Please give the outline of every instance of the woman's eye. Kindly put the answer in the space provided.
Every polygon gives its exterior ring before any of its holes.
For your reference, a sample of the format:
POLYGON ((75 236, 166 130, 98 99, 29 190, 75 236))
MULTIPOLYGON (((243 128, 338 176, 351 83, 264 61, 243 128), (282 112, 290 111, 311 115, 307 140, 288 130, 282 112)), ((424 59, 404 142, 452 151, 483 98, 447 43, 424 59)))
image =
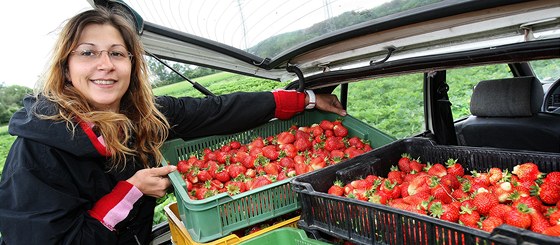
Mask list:
POLYGON ((97 53, 91 50, 82 50, 80 53, 81 56, 95 56, 95 53, 97 53))
POLYGON ((121 51, 110 51, 110 56, 115 57, 125 57, 125 53, 121 51))

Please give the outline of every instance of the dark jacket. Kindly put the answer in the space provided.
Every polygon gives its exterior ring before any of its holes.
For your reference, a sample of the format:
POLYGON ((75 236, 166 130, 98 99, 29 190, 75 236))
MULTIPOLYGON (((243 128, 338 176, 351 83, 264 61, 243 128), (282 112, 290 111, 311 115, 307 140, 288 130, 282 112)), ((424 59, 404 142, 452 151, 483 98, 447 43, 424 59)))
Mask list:
MULTIPOLYGON (((6 161, 0 183, 0 231, 4 244, 148 244, 151 240, 151 231, 155 198, 143 196, 136 202, 126 219, 116 225, 113 232, 98 221, 87 213, 98 200, 110 193, 118 182, 129 178, 141 167, 137 164, 127 164, 127 168, 121 171, 109 171, 106 166, 107 158, 98 152, 82 128, 77 127, 73 136, 65 123, 42 120, 30 112, 30 108, 37 100, 31 96, 24 100, 25 108, 15 113, 9 124, 9 133, 17 137, 11 148, 6 161)), ((169 138, 193 138, 217 134, 233 133, 254 127, 273 118, 275 107, 273 95, 269 92, 239 93, 205 99, 160 97, 156 101, 172 126, 169 138)), ((40 99, 40 112, 51 113, 55 110, 52 104, 40 99)))

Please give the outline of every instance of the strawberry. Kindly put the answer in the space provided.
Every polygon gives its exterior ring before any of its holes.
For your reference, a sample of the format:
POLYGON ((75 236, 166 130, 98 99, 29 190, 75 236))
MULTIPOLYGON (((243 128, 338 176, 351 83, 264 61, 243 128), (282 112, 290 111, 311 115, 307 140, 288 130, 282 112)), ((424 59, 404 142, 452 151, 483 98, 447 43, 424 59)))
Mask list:
POLYGON ((448 204, 452 202, 453 200, 451 196, 451 189, 447 186, 440 184, 439 181, 436 176, 433 176, 429 178, 433 180, 430 186, 430 194, 436 198, 436 200, 440 200, 443 204, 448 204))
POLYGON ((264 186, 265 186, 272 183, 272 182, 267 175, 264 175, 256 177, 251 184, 248 189, 251 190, 264 186))
POLYGON ((464 206, 461 206, 459 220, 460 223, 466 226, 474 228, 478 228, 478 223, 480 220, 480 215, 478 212, 468 205, 464 206))
POLYGON ((320 169, 326 167, 326 162, 325 158, 319 157, 316 157, 312 158, 309 164, 310 167, 314 170, 320 169))
POLYGON ((531 224, 531 217, 529 213, 531 210, 528 206, 524 204, 519 204, 516 209, 515 207, 509 214, 504 217, 504 222, 509 225, 525 229, 529 228, 531 224))
POLYGON ((228 172, 226 170, 224 166, 225 165, 220 165, 216 171, 215 177, 214 178, 222 182, 223 183, 225 183, 230 180, 230 176, 228 172))
POLYGON ((506 215, 512 211, 514 209, 510 206, 505 204, 499 204, 490 209, 488 216, 498 217, 499 218, 503 220, 505 215, 506 215))
POLYGON ((549 217, 549 223, 552 225, 560 225, 560 210, 556 209, 556 211, 552 212, 549 217))
POLYGON ((273 161, 277 159, 278 159, 279 155, 279 150, 278 152, 277 146, 273 145, 268 145, 262 148, 262 154, 267 158, 273 161))
POLYGON ((551 172, 547 174, 543 181, 543 183, 547 183, 547 182, 555 184, 560 186, 560 172, 556 171, 555 172, 551 172))
POLYGON ((297 160, 294 168, 297 176, 298 175, 299 175, 307 173, 313 171, 313 167, 312 169, 308 164, 304 163, 298 163, 297 160))
POLYGON ((322 136, 324 132, 324 129, 317 124, 313 124, 309 129, 310 134, 315 137, 322 136))
POLYGON ((560 236, 560 225, 555 225, 557 226, 552 226, 546 229, 542 232, 543 234, 551 236, 560 236))
POLYGON ((494 168, 490 168, 488 172, 488 178, 490 182, 491 185, 495 185, 496 184, 502 179, 503 175, 502 171, 500 168, 492 167, 494 168))
POLYGON ((424 191, 429 191, 429 187, 427 184, 427 179, 430 177, 425 173, 419 173, 415 178, 411 180, 408 186, 408 194, 411 195, 424 191))
POLYGON ((279 168, 276 162, 267 162, 269 163, 264 163, 263 168, 267 175, 278 175, 279 173, 279 168))
POLYGON ((457 159, 448 159, 447 163, 446 161, 447 170, 447 174, 461 177, 464 176, 464 169, 460 163, 457 163, 457 159))
POLYGON ((473 199, 473 204, 476 208, 477 211, 482 215, 487 215, 491 209, 495 206, 499 204, 499 201, 497 197, 496 197, 492 194, 488 192, 482 192, 477 194, 476 194, 474 198, 473 199))
POLYGON ((490 188, 491 192, 497 197, 500 203, 503 203, 510 200, 509 199, 510 196, 513 192, 513 188, 510 182, 501 182, 494 185, 493 184, 490 188))
POLYGON ((535 186, 537 185, 532 186, 531 194, 536 195, 538 195, 542 202, 548 204, 553 205, 560 201, 560 186, 555 184, 551 182, 545 182, 540 186, 535 186))
POLYGON ((535 163, 529 162, 515 166, 513 169, 512 173, 516 175, 521 180, 527 180, 534 181, 542 177, 542 173, 538 170, 538 167, 535 163))
POLYGON ((237 164, 230 164, 226 169, 228 172, 231 178, 235 178, 239 176, 240 174, 244 174, 246 172, 247 168, 246 169, 243 165, 237 164))
POLYGON ((392 180, 390 181, 395 182, 399 184, 402 184, 403 180, 404 173, 400 171, 399 171, 397 166, 392 166, 390 170, 391 170, 388 174, 387 179, 392 180))
POLYGON ((445 166, 439 163, 436 163, 432 165, 428 163, 425 169, 427 169, 428 174, 432 176, 442 177, 445 175, 447 175, 447 170, 445 166))
POLYGON ((481 224, 481 229, 487 232, 492 232, 493 229, 503 224, 503 220, 497 217, 491 216, 489 216, 489 217, 482 221, 481 224))
POLYGON ((348 158, 353 158, 364 153, 365 151, 361 149, 359 149, 353 146, 352 146, 350 147, 349 147, 345 150, 344 151, 345 156, 348 156, 348 158))
POLYGON ((328 120, 322 120, 319 125, 319 126, 325 130, 331 130, 335 127, 334 126, 333 122, 332 122, 328 120))
POLYGON ((423 168, 424 168, 424 164, 420 163, 421 162, 417 159, 411 159, 410 162, 409 167, 410 165, 411 172, 414 171, 416 173, 422 172, 423 168))
POLYGON ((450 174, 444 175, 446 176, 441 177, 440 182, 443 185, 445 185, 449 187, 454 190, 454 189, 458 189, 461 187, 461 183, 459 181, 457 177, 459 176, 451 174, 450 174))
POLYGON ((335 136, 342 137, 346 137, 348 134, 348 129, 344 126, 342 124, 338 124, 334 126, 333 127, 333 132, 335 136))
POLYGON ((397 164, 400 170, 406 173, 410 173, 411 170, 410 165, 410 160, 411 158, 409 154, 405 153, 403 153, 398 161, 398 164, 397 164))
POLYGON ((339 180, 335 180, 337 181, 334 181, 333 185, 329 188, 327 193, 331 195, 342 196, 344 195, 344 190, 343 183, 339 180))
POLYGON ((542 203, 537 197, 531 196, 525 196, 519 198, 515 201, 512 203, 512 207, 516 208, 521 204, 523 204, 530 208, 534 209, 534 210, 542 212, 543 208, 542 203))
POLYGON ((312 149, 312 145, 313 146, 310 140, 303 137, 299 137, 301 138, 297 138, 295 142, 293 143, 296 148, 299 152, 301 152, 312 149))
POLYGON ((531 220, 531 224, 529 228, 532 231, 537 233, 541 233, 546 229, 551 226, 551 225, 546 217, 540 212, 533 210, 528 214, 530 214, 531 220))
POLYGON ((277 136, 276 142, 280 145, 289 144, 293 143, 295 140, 295 135, 292 133, 288 131, 284 131, 280 133, 277 136))
POLYGON ((440 219, 452 222, 457 222, 459 219, 460 214, 460 210, 454 205, 448 204, 443 204, 440 202, 433 202, 435 203, 431 205, 430 210, 430 214, 435 217, 440 218, 440 219))
POLYGON ((206 170, 202 169, 204 170, 200 170, 197 175, 198 180, 202 182, 207 182, 205 181, 211 180, 213 179, 211 175, 208 170, 206 170))
POLYGON ((363 149, 365 145, 365 143, 359 137, 355 136, 348 139, 348 144, 357 148, 358 149, 363 149))
POLYGON ((181 160, 179 161, 178 161, 176 165, 177 167, 177 171, 182 174, 187 172, 188 171, 190 167, 188 165, 186 160, 181 160))

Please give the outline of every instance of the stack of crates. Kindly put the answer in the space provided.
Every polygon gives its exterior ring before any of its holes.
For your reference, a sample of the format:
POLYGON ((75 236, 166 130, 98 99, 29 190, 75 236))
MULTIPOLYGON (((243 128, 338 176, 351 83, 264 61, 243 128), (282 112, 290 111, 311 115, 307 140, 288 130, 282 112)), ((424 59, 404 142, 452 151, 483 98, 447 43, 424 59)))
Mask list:
POLYGON ((535 162, 541 172, 560 171, 560 154, 554 153, 519 151, 491 148, 438 145, 428 139, 418 138, 409 138, 395 142, 331 167, 294 177, 291 185, 301 198, 302 212, 298 227, 310 232, 318 232, 360 244, 513 244, 560 244, 560 237, 549 236, 506 225, 499 226, 491 233, 431 217, 393 208, 389 206, 326 194, 335 179, 345 183, 372 174, 386 177, 392 165, 396 164, 403 153, 409 153, 414 160, 420 158, 422 162, 441 163, 451 158, 462 164, 466 173, 475 170, 480 172, 495 167, 511 171, 515 165, 527 162, 535 162))
MULTIPOLYGON (((203 200, 192 200, 188 195, 185 182, 178 172, 174 172, 169 175, 177 198, 177 208, 180 219, 184 225, 188 235, 192 241, 199 243, 205 243, 224 238, 233 232, 300 209, 301 205, 296 193, 292 189, 290 182, 293 178, 285 179, 257 189, 248 191, 231 197, 226 193, 222 193, 203 200)), ((200 156, 206 147, 214 150, 231 141, 236 140, 245 145, 258 136, 265 138, 287 130, 293 125, 308 126, 326 120, 333 121, 340 118, 337 114, 311 110, 296 116, 289 120, 273 120, 259 127, 243 132, 229 135, 213 136, 187 141, 179 139, 167 141, 161 149, 164 158, 163 165, 176 164, 180 160, 187 160, 192 154, 200 156)), ((350 116, 343 117, 343 123, 348 129, 349 136, 356 136, 369 141, 372 147, 376 148, 394 141, 393 138, 350 116)))

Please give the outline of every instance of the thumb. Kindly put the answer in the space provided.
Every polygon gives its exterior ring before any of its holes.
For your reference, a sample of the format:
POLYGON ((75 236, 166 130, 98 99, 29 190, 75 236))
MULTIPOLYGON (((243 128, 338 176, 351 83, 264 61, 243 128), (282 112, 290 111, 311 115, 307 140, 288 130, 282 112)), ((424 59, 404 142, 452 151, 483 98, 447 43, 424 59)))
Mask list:
POLYGON ((169 166, 164 166, 156 168, 153 168, 154 174, 158 176, 164 176, 176 170, 177 168, 176 166, 172 165, 167 165, 169 166))

